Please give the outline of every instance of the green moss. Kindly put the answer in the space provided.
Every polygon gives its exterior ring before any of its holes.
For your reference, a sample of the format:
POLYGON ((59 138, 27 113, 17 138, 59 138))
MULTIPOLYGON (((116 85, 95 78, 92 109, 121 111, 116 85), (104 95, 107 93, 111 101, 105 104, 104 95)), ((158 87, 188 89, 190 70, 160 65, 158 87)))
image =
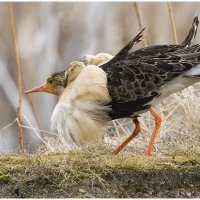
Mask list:
POLYGON ((0 183, 1 181, 5 182, 8 178, 8 176, 6 175, 0 175, 0 183))
POLYGON ((147 173, 149 174, 154 173, 162 175, 162 171, 172 170, 183 173, 196 173, 197 176, 200 176, 200 158, 193 154, 185 156, 167 156, 163 157, 159 156, 146 157, 138 155, 132 155, 129 153, 122 153, 116 156, 111 155, 110 151, 91 151, 89 148, 83 151, 75 150, 68 153, 53 153, 46 155, 33 155, 11 156, 0 156, 0 184, 6 183, 9 181, 18 192, 16 197, 39 197, 47 197, 49 193, 54 188, 55 197, 72 197, 71 192, 76 195, 75 197, 86 197, 91 195, 87 193, 81 194, 78 190, 78 184, 82 187, 91 187, 91 184, 96 183, 100 188, 107 187, 105 182, 102 177, 106 177, 107 181, 113 179, 118 180, 122 173, 130 177, 133 174, 143 174, 147 173), (42 196, 43 192, 39 195, 40 190, 48 191, 46 195, 42 196))
POLYGON ((68 153, 54 153, 46 155, 16 156, 0 156, 0 175, 1 179, 9 174, 16 173, 22 173, 30 171, 31 166, 36 165, 42 165, 51 167, 57 169, 62 162, 64 168, 66 164, 66 169, 71 170, 77 170, 77 177, 83 177, 89 173, 94 171, 100 173, 103 171, 122 170, 147 171, 166 169, 171 168, 189 170, 196 171, 198 172, 200 164, 200 159, 191 157, 180 156, 176 157, 168 156, 170 157, 154 157, 134 156, 130 154, 122 154, 115 156, 108 154, 96 154, 87 152, 85 153, 76 150, 68 153))
POLYGON ((28 161, 30 160, 25 157, 17 156, 1 156, 0 159, 0 180, 7 180, 12 174, 17 173, 24 173, 26 170, 30 162, 28 161))

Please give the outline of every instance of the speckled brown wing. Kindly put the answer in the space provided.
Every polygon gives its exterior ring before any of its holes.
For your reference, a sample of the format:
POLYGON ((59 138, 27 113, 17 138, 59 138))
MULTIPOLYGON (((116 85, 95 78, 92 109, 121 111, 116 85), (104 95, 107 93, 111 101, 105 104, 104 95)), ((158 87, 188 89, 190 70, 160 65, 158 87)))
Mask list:
POLYGON ((170 81, 181 75, 188 70, 200 63, 197 58, 200 56, 200 45, 195 45, 191 47, 186 48, 181 45, 157 45, 138 50, 134 52, 129 51, 125 54, 119 58, 115 58, 109 62, 100 67, 107 73, 108 85, 108 89, 112 100, 111 104, 114 112, 110 114, 113 119, 122 117, 126 117, 136 112, 147 109, 151 106, 151 101, 160 95, 160 88, 170 81))
POLYGON ((139 112, 146 110, 150 107, 153 99, 159 97, 161 94, 161 88, 165 87, 165 85, 179 76, 181 76, 186 72, 200 63, 199 59, 200 57, 200 44, 194 45, 190 47, 189 46, 193 40, 195 38, 199 22, 198 16, 194 18, 194 19, 188 35, 181 45, 157 45, 137 50, 138 51, 131 52, 133 45, 141 41, 142 33, 144 29, 132 40, 123 48, 118 52, 114 58, 104 65, 100 66, 107 74, 107 82, 108 88, 112 101, 109 103, 112 107, 112 111, 109 115, 114 119, 124 117, 135 116, 139 112))
POLYGON ((164 85, 166 82, 170 81, 179 76, 196 65, 198 63, 194 60, 184 59, 185 58, 175 55, 163 55, 159 53, 159 54, 156 58, 151 55, 145 55, 147 56, 142 55, 139 57, 135 57, 135 55, 130 56, 124 60, 119 61, 110 65, 107 62, 107 66, 101 66, 107 74, 108 82, 108 87, 111 95, 114 101, 123 102, 133 100, 147 96, 151 94, 151 92, 158 92, 160 87, 164 85))

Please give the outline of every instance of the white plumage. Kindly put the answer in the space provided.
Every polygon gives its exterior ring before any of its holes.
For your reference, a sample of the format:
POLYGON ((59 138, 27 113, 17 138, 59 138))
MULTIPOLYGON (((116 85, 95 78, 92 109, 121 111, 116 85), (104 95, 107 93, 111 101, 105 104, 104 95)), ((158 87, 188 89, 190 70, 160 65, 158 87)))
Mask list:
POLYGON ((113 58, 113 56, 107 53, 99 53, 96 55, 89 55, 85 56, 84 61, 86 64, 87 65, 94 65, 99 66, 104 64, 113 58))
POLYGON ((87 65, 80 71, 78 76, 74 81, 70 83, 61 96, 53 112, 51 119, 51 123, 52 127, 57 129, 58 133, 62 138, 63 136, 68 143, 73 141, 77 144, 83 144, 95 140, 102 135, 105 131, 106 126, 108 121, 110 120, 106 114, 101 111, 106 111, 110 108, 102 106, 102 102, 109 102, 110 99, 107 88, 107 78, 105 72, 100 68, 94 65, 87 65))

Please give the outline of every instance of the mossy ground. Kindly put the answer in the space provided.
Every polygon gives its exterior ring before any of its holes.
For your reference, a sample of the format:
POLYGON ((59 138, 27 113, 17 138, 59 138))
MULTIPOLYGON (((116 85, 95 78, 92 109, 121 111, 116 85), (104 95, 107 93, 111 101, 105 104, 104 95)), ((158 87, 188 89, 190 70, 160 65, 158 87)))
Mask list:
POLYGON ((0 197, 38 197, 42 198, 47 197, 61 197, 65 198, 74 197, 125 197, 200 197, 200 149, 196 147, 189 147, 186 149, 180 149, 175 151, 177 155, 173 154, 165 156, 155 155, 151 157, 145 157, 141 155, 134 155, 128 152, 123 152, 116 156, 111 155, 110 150, 98 150, 91 148, 87 148, 83 150, 75 150, 68 153, 53 153, 45 155, 26 154, 18 156, 0 156, 0 197))

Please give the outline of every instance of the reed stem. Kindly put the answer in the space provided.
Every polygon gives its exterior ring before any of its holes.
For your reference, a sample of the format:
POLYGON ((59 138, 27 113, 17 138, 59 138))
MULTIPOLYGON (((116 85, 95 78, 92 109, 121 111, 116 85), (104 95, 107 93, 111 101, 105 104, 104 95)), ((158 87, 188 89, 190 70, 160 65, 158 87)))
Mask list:
MULTIPOLYGON (((10 19, 10 23, 12 35, 13 41, 13 45, 15 57, 16 67, 17 82, 18 88, 18 99, 17 116, 18 120, 21 125, 22 117, 22 87, 21 74, 21 70, 19 56, 17 45, 16 34, 15 29, 14 16, 13 11, 12 2, 9 2, 9 7, 10 19)), ((21 126, 18 126, 18 135, 19 149, 21 153, 24 149, 23 142, 23 131, 21 126)))
MULTIPOLYGON (((138 2, 134 2, 133 5, 136 12, 136 15, 139 27, 140 31, 144 28, 142 21, 141 14, 138 2)), ((148 45, 146 38, 143 36, 143 40, 142 40, 144 48, 145 47, 149 46, 148 45)))
POLYGON ((176 45, 177 44, 178 46, 178 42, 176 30, 174 19, 173 17, 172 4, 171 2, 167 2, 168 6, 168 8, 170 19, 172 30, 173 34, 173 38, 176 45))

